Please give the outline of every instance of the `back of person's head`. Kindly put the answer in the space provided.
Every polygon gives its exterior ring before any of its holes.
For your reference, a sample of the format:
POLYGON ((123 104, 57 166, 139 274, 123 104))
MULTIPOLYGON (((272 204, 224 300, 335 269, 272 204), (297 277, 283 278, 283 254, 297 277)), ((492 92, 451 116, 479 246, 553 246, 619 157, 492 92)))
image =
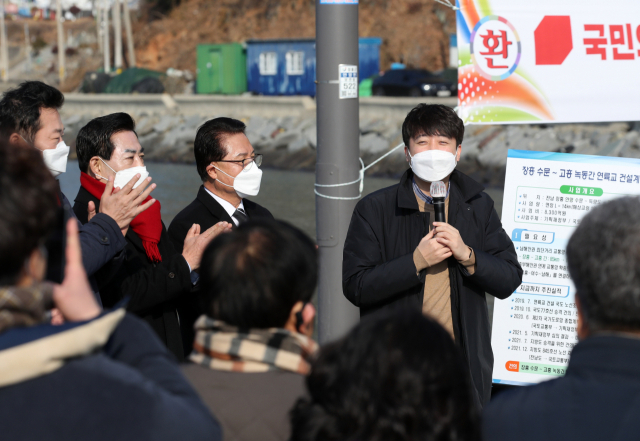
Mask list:
POLYGON ((245 133, 246 125, 241 121, 235 119, 224 117, 219 117, 206 122, 198 129, 194 143, 194 154, 198 172, 203 182, 208 178, 207 167, 210 163, 222 160, 227 153, 224 146, 224 141, 226 136, 245 133))
POLYGON ((91 158, 96 156, 108 161, 110 160, 115 147, 111 139, 117 133, 130 131, 135 133, 135 122, 129 114, 121 112, 98 117, 90 121, 83 127, 79 130, 76 140, 76 150, 79 168, 83 172, 88 173, 91 158))
POLYGON ((57 208, 57 183, 44 164, 42 157, 37 150, 16 147, 0 141, 0 287, 14 284, 20 276, 27 260, 34 251, 43 244, 54 225, 57 208))
POLYGON ((309 397, 300 399, 291 413, 293 441, 365 440, 370 441, 447 440, 478 440, 478 422, 464 361, 448 333, 437 323, 416 311, 403 310, 364 318, 346 337, 322 348, 307 380, 309 397))
POLYGON ((293 307, 300 302, 309 302, 315 290, 317 281, 317 250, 311 239, 300 230, 285 222, 272 220, 260 220, 241 224, 237 229, 217 236, 204 252, 200 269, 202 289, 207 303, 207 312, 212 318, 224 321, 230 325, 246 328, 282 328, 290 318, 293 307))
POLYGON ((408 113, 402 125, 402 135, 405 146, 410 146, 410 139, 414 139, 422 135, 433 136, 442 136, 456 140, 456 147, 462 144, 465 129, 464 124, 452 108, 444 105, 436 104, 419 104, 408 113))
POLYGON ((64 105, 64 96, 59 90, 40 81, 25 81, 16 88, 7 90, 0 101, 0 116, 13 120, 13 126, 22 137, 28 142, 33 143, 37 132, 40 128, 40 117, 42 109, 49 109, 58 110, 64 105))
POLYGON ((583 218, 571 237, 567 246, 567 260, 569 272, 575 286, 582 316, 590 332, 606 330, 640 331, 640 199, 636 197, 622 197, 602 204, 593 209, 583 218))

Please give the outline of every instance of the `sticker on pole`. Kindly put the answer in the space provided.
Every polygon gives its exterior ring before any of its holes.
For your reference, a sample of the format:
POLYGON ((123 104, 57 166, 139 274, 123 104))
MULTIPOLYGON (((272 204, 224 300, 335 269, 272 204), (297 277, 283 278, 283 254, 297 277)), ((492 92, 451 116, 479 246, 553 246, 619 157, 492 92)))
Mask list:
POLYGON ((320 4, 358 4, 358 0, 320 0, 320 4))
POLYGON ((358 66, 355 65, 339 64, 339 99, 358 99, 358 66))

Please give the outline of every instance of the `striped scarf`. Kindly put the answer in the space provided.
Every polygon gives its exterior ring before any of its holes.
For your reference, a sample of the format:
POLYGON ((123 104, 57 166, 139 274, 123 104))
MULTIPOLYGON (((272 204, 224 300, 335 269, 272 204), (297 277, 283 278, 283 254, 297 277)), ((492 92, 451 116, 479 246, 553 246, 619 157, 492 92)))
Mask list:
POLYGON ((53 285, 49 283, 42 283, 29 287, 20 287, 8 286, 0 287, 0 333, 9 329, 17 327, 25 327, 43 323, 49 320, 47 310, 53 307, 52 299, 53 291, 53 285))
POLYGON ((316 352, 318 347, 315 341, 303 335, 279 328, 263 329, 241 329, 203 315, 195 323, 196 334, 194 344, 194 350, 189 357, 192 362, 216 370, 240 372, 264 372, 281 370, 293 372, 305 375, 310 371, 309 359, 316 352))

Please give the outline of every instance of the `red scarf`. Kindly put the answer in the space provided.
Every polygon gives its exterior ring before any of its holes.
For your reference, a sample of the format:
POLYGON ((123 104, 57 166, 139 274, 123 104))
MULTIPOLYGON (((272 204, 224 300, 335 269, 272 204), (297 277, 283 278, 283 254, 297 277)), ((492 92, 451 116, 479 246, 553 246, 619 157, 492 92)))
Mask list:
MULTIPOLYGON (((161 208, 160 202, 157 201, 133 219, 130 226, 137 235, 141 238, 146 254, 150 261, 155 263, 163 261, 158 246, 162 231, 161 208)), ((100 199, 105 190, 106 185, 99 180, 91 177, 87 174, 81 171, 81 186, 87 190, 93 196, 100 199)), ((153 198, 148 196, 143 203, 143 204, 153 198)))

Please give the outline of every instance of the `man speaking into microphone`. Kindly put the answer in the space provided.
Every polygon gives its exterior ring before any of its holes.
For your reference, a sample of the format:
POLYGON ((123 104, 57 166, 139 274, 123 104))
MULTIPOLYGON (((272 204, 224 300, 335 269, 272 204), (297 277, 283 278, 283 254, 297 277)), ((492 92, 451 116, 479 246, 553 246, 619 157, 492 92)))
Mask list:
POLYGON ((522 282, 522 273, 512 241, 503 229, 492 199, 483 191, 484 187, 455 168, 461 156, 464 124, 451 108, 441 105, 420 104, 409 112, 402 127, 406 159, 410 166, 397 184, 371 194, 359 201, 354 211, 345 242, 343 258, 343 290, 346 297, 360 309, 361 316, 380 310, 402 307, 418 309, 438 322, 447 330, 465 355, 479 407, 490 399, 493 358, 490 342, 490 328, 485 292, 502 299, 509 297, 522 282), (434 196, 444 198, 444 216, 447 222, 435 222, 434 196), (439 194, 431 194, 432 183, 439 194))

